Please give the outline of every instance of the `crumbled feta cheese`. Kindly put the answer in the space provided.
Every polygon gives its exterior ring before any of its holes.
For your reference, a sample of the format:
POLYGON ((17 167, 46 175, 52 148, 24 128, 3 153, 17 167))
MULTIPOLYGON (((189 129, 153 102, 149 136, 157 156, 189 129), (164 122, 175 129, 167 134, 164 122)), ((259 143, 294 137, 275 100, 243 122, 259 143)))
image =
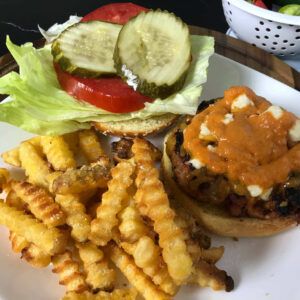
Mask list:
POLYGON ((231 107, 232 111, 234 111, 242 109, 250 105, 252 105, 253 107, 254 104, 251 99, 248 98, 246 94, 241 94, 233 101, 231 107))
POLYGON ((234 114, 228 113, 226 115, 225 113, 224 119, 221 121, 226 125, 230 123, 234 120, 233 115, 234 114))
POLYGON ((252 197, 256 197, 262 194, 263 193, 263 189, 260 186, 256 185, 250 185, 246 187, 248 188, 247 189, 252 197))
POLYGON ((292 141, 297 142, 299 142, 300 140, 300 121, 298 118, 294 124, 289 131, 289 135, 292 141))
POLYGON ((273 105, 269 107, 264 113, 268 112, 271 113, 271 114, 274 118, 278 120, 279 119, 281 118, 283 114, 283 110, 278 106, 275 106, 273 105))
POLYGON ((216 151, 216 147, 211 145, 208 145, 207 148, 209 151, 214 152, 216 151))
POLYGON ((269 189, 263 191, 263 192, 260 197, 262 198, 260 199, 267 201, 272 192, 273 188, 269 188, 269 189))
POLYGON ((192 166, 196 169, 199 169, 205 166, 205 164, 203 164, 200 160, 196 159, 192 159, 187 162, 193 165, 192 166))
POLYGON ((207 126, 207 125, 206 123, 202 123, 200 127, 200 136, 207 136, 211 135, 211 132, 207 126))

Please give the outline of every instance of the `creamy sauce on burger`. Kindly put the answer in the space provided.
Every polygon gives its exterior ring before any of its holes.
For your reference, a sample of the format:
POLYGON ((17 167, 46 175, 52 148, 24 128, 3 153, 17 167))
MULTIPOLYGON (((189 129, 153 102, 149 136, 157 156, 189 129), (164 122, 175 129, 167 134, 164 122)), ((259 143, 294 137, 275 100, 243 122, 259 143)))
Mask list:
POLYGON ((249 193, 257 196, 261 195, 275 185, 286 181, 290 173, 294 171, 300 171, 300 143, 291 147, 287 145, 300 140, 300 122, 295 115, 284 110, 278 106, 273 105, 263 98, 257 95, 250 89, 246 87, 233 87, 225 91, 224 97, 194 117, 191 122, 184 130, 184 142, 183 146, 193 159, 200 161, 210 170, 219 174, 223 174, 231 180, 240 182, 249 188, 249 193))

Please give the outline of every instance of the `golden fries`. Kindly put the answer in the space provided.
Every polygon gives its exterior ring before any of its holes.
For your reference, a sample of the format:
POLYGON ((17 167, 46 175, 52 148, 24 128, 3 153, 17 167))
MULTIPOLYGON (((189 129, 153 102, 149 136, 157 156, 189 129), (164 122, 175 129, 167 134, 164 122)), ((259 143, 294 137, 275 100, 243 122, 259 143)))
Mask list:
POLYGON ((168 197, 164 189, 163 185, 159 179, 159 174, 156 168, 155 168, 153 159, 151 156, 151 150, 147 143, 141 139, 134 139, 134 143, 132 149, 138 168, 136 183, 138 188, 136 195, 135 194, 136 203, 142 214, 148 216, 154 223, 154 229, 159 235, 159 244, 162 249, 162 253, 164 260, 168 266, 168 270, 171 276, 177 284, 180 284, 187 280, 191 273, 193 268, 193 263, 187 249, 183 232, 174 220, 175 216, 174 212, 170 207, 168 197))
POLYGON ((25 169, 26 177, 24 181, 11 180, 7 171, 0 168, 0 191, 5 187, 6 202, 0 201, 0 224, 7 226, 10 232, 9 238, 14 252, 21 253, 21 257, 34 267, 47 267, 52 261, 54 273, 58 274, 60 284, 66 286, 65 300, 136 299, 138 293, 148 300, 171 299, 177 292, 181 285, 190 283, 214 289, 232 290, 233 284, 231 277, 214 265, 222 256, 224 251, 224 247, 210 248, 209 240, 193 221, 178 208, 178 216, 171 206, 154 163, 161 157, 161 152, 149 142, 143 139, 123 139, 115 144, 115 153, 118 163, 114 167, 104 151, 97 135, 93 130, 83 130, 78 132, 62 136, 44 137, 36 137, 24 142, 18 147, 3 154, 7 162, 25 169), (116 274, 111 264, 116 265, 134 288, 116 289, 116 274))
POLYGON ((81 202, 80 196, 72 194, 62 195, 57 194, 55 200, 61 207, 66 216, 66 222, 71 228, 71 235, 73 239, 79 242, 83 242, 86 241, 90 233, 90 224, 91 220, 90 216, 86 214, 85 206, 81 202))
POLYGON ((26 240, 35 244, 41 249, 45 252, 51 254, 59 253, 64 250, 67 240, 65 234, 56 228, 49 228, 45 225, 36 219, 29 215, 12 207, 10 207, 2 201, 0 201, 0 224, 4 225, 10 230, 14 232, 18 235, 23 236, 26 240))
POLYGON ((1 193, 3 189, 4 189, 9 177, 9 174, 7 170, 3 168, 0 168, 0 193, 1 193))
POLYGON ((143 271, 138 268, 135 264, 133 260, 121 249, 115 244, 111 243, 108 247, 108 254, 112 260, 120 270, 124 274, 128 280, 138 291, 146 300, 161 300, 170 299, 170 297, 153 284, 149 277, 143 273, 143 271))
POLYGON ((79 250, 79 255, 84 264, 84 268, 86 275, 86 281, 91 287, 94 290, 100 289, 109 290, 113 289, 115 279, 116 275, 114 270, 108 267, 108 260, 104 256, 104 254, 97 246, 90 242, 85 243, 77 243, 76 245, 79 250))
POLYGON ((47 267, 51 262, 51 255, 48 254, 43 251, 38 247, 32 243, 22 251, 22 258, 26 260, 29 264, 35 267, 40 268, 47 267))
POLYGON ((102 147, 99 139, 95 131, 91 130, 83 130, 78 133, 79 140, 79 146, 89 163, 95 162, 100 159, 101 156, 106 156, 106 155, 102 147))
POLYGON ((135 164, 131 161, 123 161, 111 170, 112 175, 112 179, 108 183, 108 191, 102 195, 102 201, 101 205, 97 208, 97 218, 92 221, 91 226, 91 234, 90 239, 97 245, 105 246, 112 237, 112 231, 118 224, 117 214, 126 206, 129 200, 128 189, 132 184, 133 180, 132 176, 134 172, 135 168, 135 164))
POLYGON ((57 194, 75 194, 87 191, 92 189, 106 187, 106 186, 109 179, 110 163, 107 157, 101 157, 101 159, 95 163, 93 163, 90 165, 85 165, 79 169, 69 169, 64 173, 53 180, 52 186, 50 190, 57 194))
POLYGON ((27 205, 22 199, 18 197, 14 190, 11 189, 7 194, 6 199, 6 204, 12 207, 14 207, 19 210, 27 211, 27 205))
POLYGON ((22 252, 25 248, 29 247, 30 243, 23 237, 19 235, 18 235, 14 232, 10 231, 9 238, 9 239, 11 242, 11 244, 13 252, 18 253, 22 252))
POLYGON ((73 259, 70 251, 67 251, 62 254, 55 255, 52 259, 53 267, 53 272, 59 274, 59 283, 66 286, 67 291, 74 291, 80 293, 84 291, 88 288, 85 282, 84 276, 80 271, 79 264, 73 259))
POLYGON ((133 288, 127 288, 125 289, 116 289, 112 292, 110 293, 101 291, 95 294, 88 292, 87 291, 80 294, 73 292, 67 292, 65 296, 64 296, 62 300, 121 300, 119 299, 126 300, 135 300, 137 296, 137 291, 133 288))
POLYGON ((132 255, 137 266, 141 268, 147 276, 148 276, 152 279, 154 283, 160 287, 165 293, 172 295, 176 294, 178 289, 168 272, 168 269, 161 256, 161 250, 154 242, 151 238, 147 236, 142 236, 137 242, 133 244, 127 243, 121 243, 121 247, 129 254, 132 255))
POLYGON ((19 148, 15 148, 1 154, 1 156, 4 162, 13 166, 17 167, 21 167, 21 162, 19 156, 19 148))
POLYGON ((69 168, 75 168, 76 166, 76 162, 72 152, 70 150, 67 144, 62 136, 41 136, 40 141, 42 147, 47 159, 52 166, 54 170, 59 171, 65 171, 69 168))
POLYGON ((38 187, 26 182, 22 182, 12 181, 11 185, 17 196, 23 200, 24 202, 28 204, 30 210, 36 218, 44 222, 48 227, 53 227, 65 224, 66 218, 64 213, 58 204, 54 202, 54 200, 50 194, 44 188, 38 187))
POLYGON ((119 226, 119 230, 121 235, 121 239, 128 242, 133 243, 139 240, 141 237, 146 236, 149 234, 149 230, 143 221, 141 217, 136 208, 132 206, 128 206, 119 214, 119 218, 121 222, 119 226))
POLYGON ((19 156, 21 163, 22 168, 25 169, 25 172, 28 177, 28 181, 33 184, 47 188, 48 186, 47 177, 50 173, 50 169, 46 161, 44 161, 41 155, 37 149, 29 142, 24 142, 20 145, 19 152, 19 156))

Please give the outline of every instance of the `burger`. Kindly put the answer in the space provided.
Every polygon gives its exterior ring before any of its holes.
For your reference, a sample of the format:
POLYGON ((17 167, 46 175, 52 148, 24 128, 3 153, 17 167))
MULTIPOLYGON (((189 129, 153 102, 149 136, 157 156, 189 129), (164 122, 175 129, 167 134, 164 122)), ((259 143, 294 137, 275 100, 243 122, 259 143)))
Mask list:
POLYGON ((36 50, 30 42, 18 47, 7 37, 7 47, 19 66, 20 73, 11 72, 0 78, 0 94, 10 95, 10 101, 0 105, 0 121, 9 123, 30 132, 42 135, 59 135, 93 126, 102 133, 121 136, 143 136, 156 133, 169 126, 182 114, 195 114, 202 89, 202 85, 205 81, 209 58, 214 53, 214 38, 190 34, 188 26, 172 13, 160 10, 152 10, 130 3, 112 3, 101 7, 81 18, 73 16, 64 24, 56 24, 47 31, 41 30, 47 42, 44 47, 36 50))
POLYGON ((204 102, 199 106, 198 113, 194 117, 188 116, 179 122, 165 138, 163 159, 162 164, 165 182, 175 201, 185 208, 199 220, 209 230, 222 236, 242 237, 269 236, 291 228, 299 222, 300 200, 300 120, 293 114, 257 95, 250 88, 239 86, 226 90, 223 98, 204 102))

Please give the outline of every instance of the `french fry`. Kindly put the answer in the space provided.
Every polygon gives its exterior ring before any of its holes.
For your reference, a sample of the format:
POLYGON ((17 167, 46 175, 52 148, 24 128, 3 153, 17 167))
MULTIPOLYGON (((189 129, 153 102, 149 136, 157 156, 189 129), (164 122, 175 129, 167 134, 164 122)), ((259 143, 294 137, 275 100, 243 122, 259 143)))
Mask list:
MULTIPOLYGON (((19 147, 12 149, 5 152, 1 154, 1 156, 4 162, 13 166, 17 167, 21 167, 21 161, 19 155, 19 147)), ((25 142, 33 145, 40 156, 42 156, 42 151, 40 143, 40 137, 38 136, 36 137, 34 137, 26 141, 25 142)))
POLYGON ((29 264, 37 268, 41 268, 46 267, 51 263, 51 255, 48 254, 43 251, 38 247, 35 244, 31 243, 30 245, 22 250, 22 258, 26 260, 29 264))
POLYGON ((138 211, 135 207, 131 206, 128 206, 119 214, 119 218, 121 222, 119 226, 119 230, 121 235, 121 239, 130 243, 133 243, 139 240, 140 238, 149 234, 149 230, 145 224, 144 223, 138 211))
POLYGON ((6 204, 12 207, 14 207, 19 210, 28 211, 28 206, 22 199, 18 197, 14 190, 11 189, 7 194, 6 199, 6 204))
POLYGON ((59 283, 66 286, 67 291, 73 291, 77 293, 81 293, 88 289, 85 279, 83 275, 80 271, 79 264, 73 259, 70 251, 65 251, 64 253, 56 255, 52 258, 53 268, 52 272, 58 274, 59 278, 59 283))
POLYGON ((48 186, 47 177, 50 173, 50 169, 46 161, 44 161, 41 155, 37 149, 29 142, 23 142, 19 148, 19 156, 21 163, 22 168, 25 169, 25 172, 29 179, 28 181, 33 184, 47 188, 48 186))
POLYGON ((137 266, 143 270, 145 274, 149 276, 155 284, 159 286, 163 292, 171 295, 175 295, 178 289, 174 282, 170 276, 166 265, 161 256, 161 250, 154 242, 151 238, 147 236, 142 236, 137 242, 132 244, 124 242, 120 244, 123 249, 129 254, 132 255, 137 266))
POLYGON ((162 183, 159 179, 159 174, 157 169, 155 168, 153 159, 151 156, 151 150, 147 142, 141 139, 135 138, 132 150, 134 154, 134 158, 137 164, 138 168, 136 183, 138 189, 135 198, 137 206, 142 214, 148 216, 154 223, 154 230, 159 234, 159 244, 162 249, 162 253, 164 260, 167 264, 169 273, 177 285, 181 284, 188 279, 193 269, 193 263, 190 254, 188 253, 184 234, 179 226, 175 222, 175 213, 170 207, 168 197, 165 191, 162 183))
POLYGON ((78 131, 74 132, 73 132, 65 134, 63 136, 64 141, 66 142, 69 148, 72 152, 74 154, 76 154, 79 150, 79 144, 78 139, 79 139, 78 135, 78 131))
POLYGON ((7 170, 3 168, 0 168, 0 194, 5 187, 9 178, 9 174, 7 170))
POLYGON ((40 140, 43 151, 45 154, 49 163, 51 164, 54 170, 59 171, 65 171, 69 168, 75 168, 76 166, 76 162, 72 152, 71 151, 68 146, 63 137, 64 136, 41 136, 40 140))
POLYGON ((79 169, 69 169, 61 175, 54 179, 50 190, 57 194, 76 194, 87 191, 92 189, 106 187, 108 181, 110 176, 109 174, 110 166, 109 158, 101 157, 101 159, 95 163, 93 163, 90 165, 85 165, 79 169))
POLYGON ((40 220, 48 226, 53 227, 65 224, 66 220, 66 217, 64 213, 61 209, 59 205, 55 202, 53 198, 48 191, 41 187, 35 186, 31 184, 26 182, 22 182, 12 181, 11 185, 13 190, 16 192, 17 196, 27 203, 30 210, 35 217, 40 220))
POLYGON ((165 293, 155 286, 148 276, 144 274, 142 270, 138 268, 132 259, 121 249, 114 243, 110 243, 107 248, 108 254, 112 260, 129 281, 131 285, 135 287, 140 294, 147 300, 160 300, 171 299, 170 296, 165 293))
POLYGON ((137 297, 137 293, 136 289, 132 288, 125 288, 123 289, 116 289, 112 292, 110 293, 102 291, 98 292, 99 293, 94 294, 88 291, 82 292, 84 293, 79 294, 75 292, 67 292, 65 296, 64 296, 62 300, 122 300, 135 300, 137 297))
POLYGON ((71 228, 71 235, 73 239, 79 242, 83 242, 86 241, 90 233, 90 224, 91 220, 90 216, 86 214, 86 210, 84 205, 81 202, 80 196, 73 194, 66 195, 62 195, 56 194, 55 200, 61 207, 66 216, 66 222, 71 228))
POLYGON ((101 145, 99 138, 94 130, 83 130, 78 133, 79 140, 79 146, 81 150, 87 159, 89 163, 95 162, 100 159, 101 156, 106 156, 106 154, 101 145))
POLYGON ((226 272, 217 268, 214 264, 210 264, 203 260, 202 260, 197 263, 197 266, 195 266, 195 270, 189 280, 189 283, 192 283, 197 284, 202 287, 209 287, 213 289, 214 290, 226 290, 227 292, 231 291, 234 287, 234 283, 232 277, 228 276, 226 272))
POLYGON ((6 226, 9 230, 14 232, 18 235, 22 236, 29 242, 33 243, 39 247, 43 251, 52 255, 58 253, 62 252, 65 248, 67 241, 67 236, 61 231, 56 228, 49 228, 45 225, 36 219, 31 216, 8 205, 2 201, 0 201, 0 224, 6 226))
POLYGON ((18 253, 22 253, 22 257, 20 258, 24 259, 30 264, 35 267, 40 268, 45 267, 49 265, 51 261, 51 256, 43 251, 38 247, 32 243, 30 243, 23 237, 13 232, 10 232, 9 239, 11 242, 13 252, 18 253))
POLYGON ((30 243, 23 237, 19 235, 18 235, 14 232, 10 231, 9 238, 9 239, 11 242, 11 244, 13 252, 17 253, 21 253, 25 248, 29 247, 30 243))
POLYGON ((77 243, 76 245, 79 250, 79 255, 84 264, 84 268, 86 275, 86 282, 90 285, 93 290, 101 289, 102 290, 110 290, 113 288, 116 275, 114 270, 108 267, 108 262, 103 253, 97 246, 90 242, 85 243, 77 243))
POLYGON ((10 150, 9 150, 1 154, 1 156, 4 162, 10 165, 17 167, 21 167, 21 162, 19 156, 19 148, 15 148, 10 150))
POLYGON ((127 205, 129 201, 128 188, 132 185, 133 181, 132 175, 134 174, 135 168, 135 164, 131 161, 124 161, 121 162, 111 170, 112 178, 108 183, 108 189, 102 196, 102 201, 100 205, 97 210, 97 218, 92 221, 91 226, 91 233, 90 238, 96 245, 100 245, 102 246, 106 245, 108 241, 112 239, 112 231, 118 224, 117 214, 127 205))

